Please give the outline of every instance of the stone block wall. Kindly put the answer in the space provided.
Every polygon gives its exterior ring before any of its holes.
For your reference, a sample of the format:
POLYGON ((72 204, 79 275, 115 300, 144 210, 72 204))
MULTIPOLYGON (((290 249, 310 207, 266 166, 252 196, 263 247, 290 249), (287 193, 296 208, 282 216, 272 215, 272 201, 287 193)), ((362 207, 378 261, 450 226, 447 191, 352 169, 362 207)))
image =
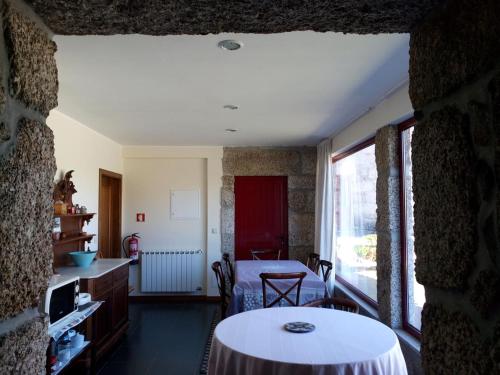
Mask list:
POLYGON ((314 251, 314 232, 316 153, 316 147, 265 148, 253 147, 232 148, 224 148, 223 163, 223 185, 221 193, 222 197, 221 220, 222 251, 227 252, 234 256, 234 215, 235 211, 234 198, 234 176, 288 176, 288 205, 289 259, 297 259, 305 262, 307 254, 314 251))
POLYGON ((400 231, 399 184, 399 136, 398 127, 394 125, 388 125, 378 130, 375 139, 375 149, 377 169, 377 186, 376 191, 377 213, 377 287, 378 309, 379 319, 391 327, 400 328, 402 323, 401 319, 402 315, 401 304, 402 297, 401 292, 401 254, 400 231))
POLYGON ((0 374, 44 374, 48 341, 46 320, 38 314, 36 309, 40 296, 47 287, 49 278, 52 274, 52 200, 53 178, 56 170, 52 132, 45 123, 45 119, 51 109, 57 105, 57 70, 54 55, 56 48, 43 24, 31 10, 19 2, 12 4, 6 1, 0 1, 2 32, 0 39, 0 284, 0 374))
POLYGON ((58 34, 88 35, 97 34, 132 34, 137 33, 153 35, 184 34, 214 34, 226 32, 237 33, 273 33, 304 30, 331 31, 366 34, 371 33, 407 32, 441 0, 373 0, 369 1, 351 0, 268 1, 255 0, 245 1, 233 1, 229 7, 226 0, 199 1, 187 0, 152 1, 128 0, 113 1, 105 0, 80 1, 56 0, 26 0, 58 34))
POLYGON ((410 94, 419 122, 415 128, 412 142, 413 158, 416 271, 417 280, 425 286, 427 302, 422 315, 422 358, 424 371, 428 374, 500 374, 500 241, 499 237, 500 189, 500 38, 500 2, 493 0, 457 0, 439 9, 411 34, 410 94))

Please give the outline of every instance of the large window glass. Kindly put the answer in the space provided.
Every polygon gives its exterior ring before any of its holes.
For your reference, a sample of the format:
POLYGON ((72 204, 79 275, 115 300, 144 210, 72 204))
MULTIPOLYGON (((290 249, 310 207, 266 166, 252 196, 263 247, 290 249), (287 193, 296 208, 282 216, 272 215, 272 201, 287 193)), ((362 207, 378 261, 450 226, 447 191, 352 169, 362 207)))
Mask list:
POLYGON ((413 228, 414 224, 413 206, 412 175, 411 142, 414 126, 408 127, 408 123, 406 126, 400 127, 401 143, 402 185, 401 183, 402 195, 401 209, 402 229, 403 289, 403 310, 405 327, 411 330, 420 331, 421 325, 421 314, 423 306, 425 302, 425 294, 424 287, 417 282, 415 275, 415 265, 414 236, 413 228))
POLYGON ((376 185, 377 175, 375 157, 375 146, 372 140, 343 155, 333 159, 334 179, 334 248, 336 256, 336 271, 337 279, 372 304, 376 303, 377 297, 376 248, 377 244, 376 223, 377 214, 376 209, 376 185))

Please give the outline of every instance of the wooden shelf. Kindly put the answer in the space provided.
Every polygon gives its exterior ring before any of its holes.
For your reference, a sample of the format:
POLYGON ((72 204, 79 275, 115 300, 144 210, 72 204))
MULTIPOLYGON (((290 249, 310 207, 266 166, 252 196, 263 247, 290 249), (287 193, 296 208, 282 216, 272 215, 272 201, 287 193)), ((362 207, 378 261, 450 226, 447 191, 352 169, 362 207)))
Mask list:
POLYGON ((67 243, 72 242, 83 240, 87 242, 92 239, 95 235, 96 234, 88 234, 84 235, 72 236, 66 238, 55 241, 53 241, 53 244, 54 246, 67 243))
POLYGON ((62 217, 60 218, 69 217, 79 217, 92 216, 96 214, 94 213, 87 213, 83 214, 54 214, 54 217, 62 217))
POLYGON ((71 259, 68 255, 69 252, 76 251, 81 251, 85 250, 86 244, 91 242, 95 234, 86 233, 82 234, 85 223, 89 224, 89 223, 96 213, 87 213, 83 214, 74 214, 54 215, 55 218, 59 218, 60 222, 60 231, 68 237, 53 241, 53 250, 54 254, 53 267, 55 268, 65 266, 72 264, 71 259))
POLYGON ((80 227, 84 226, 83 225, 83 221, 85 221, 88 225, 95 214, 96 213, 86 213, 84 214, 54 214, 55 219, 56 218, 60 218, 62 222, 63 221, 66 222, 70 219, 76 220, 80 223, 80 227))

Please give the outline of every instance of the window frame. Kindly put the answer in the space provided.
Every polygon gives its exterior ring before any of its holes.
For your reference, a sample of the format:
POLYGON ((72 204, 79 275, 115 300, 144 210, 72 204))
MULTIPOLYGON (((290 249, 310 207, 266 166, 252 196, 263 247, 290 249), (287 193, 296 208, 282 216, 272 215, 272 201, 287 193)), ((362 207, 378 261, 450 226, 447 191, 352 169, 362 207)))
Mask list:
POLYGON ((401 269, 402 314, 403 329, 418 340, 421 340, 421 331, 409 323, 408 308, 409 299, 408 301, 408 264, 406 222, 406 211, 405 194, 404 196, 405 188, 403 153, 403 132, 408 129, 414 127, 417 123, 416 119, 413 117, 398 124, 399 156, 399 171, 400 175, 399 180, 399 186, 400 192, 399 196, 400 204, 400 225, 401 269))
MULTIPOLYGON (((335 271, 335 280, 341 284, 354 294, 372 307, 378 310, 378 302, 370 297, 364 293, 358 288, 340 276, 335 271)), ((332 164, 366 148, 375 145, 375 137, 373 136, 368 139, 353 146, 347 150, 338 154, 338 155, 332 157, 332 164)))

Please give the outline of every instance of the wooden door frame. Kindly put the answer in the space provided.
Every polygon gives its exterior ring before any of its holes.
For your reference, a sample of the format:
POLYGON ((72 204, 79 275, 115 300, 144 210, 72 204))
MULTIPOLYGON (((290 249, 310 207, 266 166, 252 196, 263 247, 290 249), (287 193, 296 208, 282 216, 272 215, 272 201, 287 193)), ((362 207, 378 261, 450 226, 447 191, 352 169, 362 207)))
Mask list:
MULTIPOLYGON (((102 217, 101 196, 101 192, 103 177, 106 177, 118 180, 119 182, 119 212, 118 216, 119 232, 119 238, 120 244, 122 239, 122 175, 118 173, 103 169, 99 167, 99 188, 98 211, 99 224, 98 227, 98 247, 99 251, 102 247, 101 244, 101 223, 100 218, 102 217)), ((122 258, 122 250, 120 245, 119 257, 122 258)))

